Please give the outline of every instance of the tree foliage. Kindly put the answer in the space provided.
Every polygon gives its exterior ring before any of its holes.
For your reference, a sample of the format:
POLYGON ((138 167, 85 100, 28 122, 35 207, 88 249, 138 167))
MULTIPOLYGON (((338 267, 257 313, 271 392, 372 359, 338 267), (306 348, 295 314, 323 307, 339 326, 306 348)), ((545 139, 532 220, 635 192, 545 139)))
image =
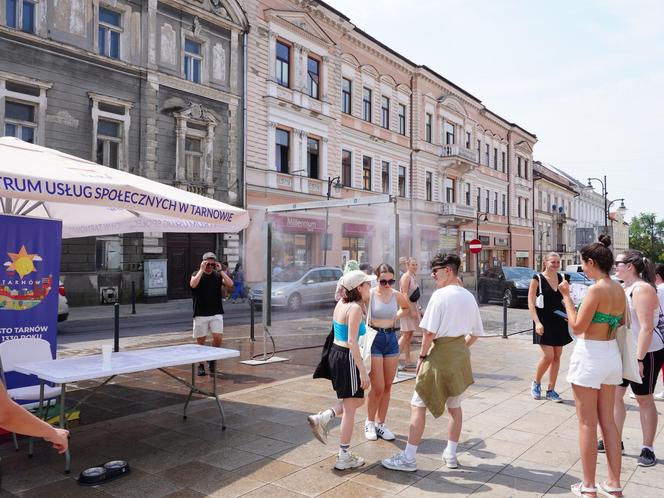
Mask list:
POLYGON ((654 262, 664 262, 664 220, 658 220, 655 213, 641 213, 630 221, 629 232, 629 245, 631 249, 636 249, 642 252, 654 262))

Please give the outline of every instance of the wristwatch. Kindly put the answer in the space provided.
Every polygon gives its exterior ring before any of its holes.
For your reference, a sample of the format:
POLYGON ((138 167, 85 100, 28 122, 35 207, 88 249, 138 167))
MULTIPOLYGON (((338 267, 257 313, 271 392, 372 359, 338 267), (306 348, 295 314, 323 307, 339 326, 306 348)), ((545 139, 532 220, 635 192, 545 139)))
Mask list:
POLYGON ((427 355, 419 355, 419 359, 422 360, 426 359, 429 356, 427 355))

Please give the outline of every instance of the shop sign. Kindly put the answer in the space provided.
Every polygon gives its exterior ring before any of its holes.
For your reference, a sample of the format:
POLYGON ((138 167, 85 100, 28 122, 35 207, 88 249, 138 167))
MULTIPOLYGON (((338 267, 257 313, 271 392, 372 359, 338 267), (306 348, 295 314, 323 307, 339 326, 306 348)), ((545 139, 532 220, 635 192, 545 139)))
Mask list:
POLYGON ((325 221, 321 219, 294 217, 292 216, 274 216, 273 219, 274 228, 283 232, 300 233, 325 233, 325 221))
POLYGON ((529 256, 529 252, 527 251, 516 251, 515 254, 516 258, 528 258, 529 256))
POLYGON ((494 242, 495 246, 508 246, 508 239, 505 237, 494 237, 494 242))
POLYGON ((350 223, 343 223, 343 235, 353 237, 375 237, 375 226, 373 225, 350 223))

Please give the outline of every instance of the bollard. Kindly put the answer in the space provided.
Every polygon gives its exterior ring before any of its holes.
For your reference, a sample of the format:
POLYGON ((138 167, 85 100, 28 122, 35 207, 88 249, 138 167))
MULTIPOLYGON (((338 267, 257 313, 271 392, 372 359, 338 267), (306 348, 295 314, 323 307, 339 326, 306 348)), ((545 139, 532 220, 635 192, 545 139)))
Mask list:
POLYGON ((120 306, 117 301, 114 305, 114 352, 119 352, 119 328, 120 310, 120 306))
POLYGON ((252 342, 255 341, 255 304, 253 299, 249 299, 250 307, 250 338, 252 342))
POLYGON ((507 298, 505 295, 503 298, 503 333, 502 337, 503 339, 507 339, 508 338, 507 331, 507 298))
POLYGON ((133 280, 131 283, 131 301, 132 309, 131 314, 136 314, 136 298, 135 283, 133 280))

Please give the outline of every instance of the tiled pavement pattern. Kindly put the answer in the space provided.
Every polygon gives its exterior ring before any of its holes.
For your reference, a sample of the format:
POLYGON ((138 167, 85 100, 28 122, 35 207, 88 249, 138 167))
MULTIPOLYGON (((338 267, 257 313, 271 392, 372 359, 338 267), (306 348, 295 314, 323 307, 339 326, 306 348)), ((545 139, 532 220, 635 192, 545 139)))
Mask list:
MULTIPOLYGON (((304 376, 238 390, 223 395, 228 428, 223 434, 219 429, 216 408, 211 400, 195 400, 188 421, 182 421, 180 404, 78 427, 72 430, 73 477, 83 468, 117 458, 128 459, 134 471, 127 477, 93 488, 81 488, 73 478, 63 475, 63 459, 40 442, 33 459, 27 459, 25 439, 18 454, 6 443, 0 449, 4 477, 0 496, 74 497, 78 496, 157 497, 238 496, 275 497, 326 496, 334 497, 409 496, 475 496, 500 497, 570 495, 569 486, 580 479, 576 421, 569 385, 563 380, 570 348, 565 351, 559 389, 566 403, 558 404, 530 399, 529 385, 538 353, 527 334, 508 339, 490 338, 480 340, 472 349, 475 382, 463 404, 465 421, 459 452, 460 469, 452 470, 443 467, 440 456, 446 437, 446 417, 429 421, 418 457, 419 472, 410 474, 384 470, 377 461, 404 447, 413 381, 395 384, 388 423, 399 439, 393 443, 365 441, 363 434, 364 409, 358 415, 352 450, 366 458, 367 464, 361 469, 340 472, 332 469, 338 441, 338 420, 326 446, 313 439, 306 421, 307 414, 328 406, 333 397, 329 382, 310 380, 311 364, 315 363, 318 350, 296 353, 291 369, 304 369, 304 376)), ((625 432, 626 455, 623 460, 623 474, 627 497, 664 497, 664 460, 653 468, 642 469, 635 466, 640 440, 639 420, 634 401, 630 400, 625 432)), ((120 382, 114 389, 135 392, 137 404, 164 395, 154 392, 170 385, 166 377, 151 386, 120 382)), ((247 387, 255 383, 254 376, 270 377, 272 366, 256 368, 247 372, 247 387)), ((664 456, 663 416, 655 447, 664 456)), ((605 456, 599 455, 598 478, 606 477, 605 456)), ((173 404, 181 393, 173 389, 173 404)))

